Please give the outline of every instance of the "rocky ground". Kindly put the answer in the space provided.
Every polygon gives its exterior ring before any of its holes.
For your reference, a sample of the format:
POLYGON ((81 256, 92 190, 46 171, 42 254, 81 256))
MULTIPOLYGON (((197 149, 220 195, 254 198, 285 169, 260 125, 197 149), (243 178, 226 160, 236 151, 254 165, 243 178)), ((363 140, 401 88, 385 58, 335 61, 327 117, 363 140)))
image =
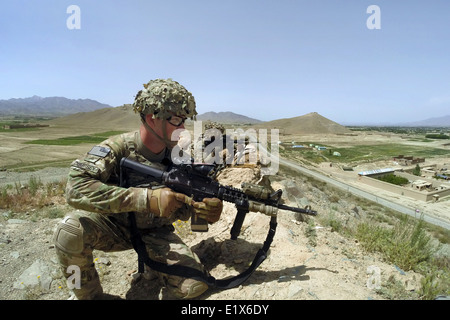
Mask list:
MULTIPOLYGON (((239 287, 227 290, 210 290, 196 300, 346 300, 419 299, 421 275, 410 271, 406 272, 394 265, 384 261, 380 255, 366 252, 355 239, 347 238, 320 223, 317 217, 304 219, 296 214, 280 210, 278 218, 278 228, 268 257, 247 281, 239 287)), ((57 264, 52 236, 60 215, 71 209, 62 202, 56 201, 42 209, 16 213, 9 210, 0 210, 0 300, 66 300, 71 296, 57 264)), ((211 226, 208 233, 191 233, 188 223, 176 223, 177 231, 199 256, 214 277, 221 279, 242 271, 247 267, 267 235, 269 217, 256 213, 248 213, 238 241, 230 240, 229 233, 235 214, 235 208, 226 202, 221 221, 211 226)), ((137 266, 136 253, 131 251, 108 253, 94 251, 95 261, 105 292, 122 299, 145 300, 166 299, 157 281, 148 273, 141 275, 136 273, 137 266)), ((322 216, 334 216, 345 224, 351 224, 372 214, 373 208, 361 206, 351 198, 339 197, 330 205, 330 195, 319 186, 304 178, 284 176, 273 180, 272 187, 284 190, 283 197, 287 205, 298 206, 310 205, 322 216)), ((220 177, 221 183, 237 186, 244 180, 252 182, 256 180, 253 169, 249 168, 238 172, 226 171, 220 177)))

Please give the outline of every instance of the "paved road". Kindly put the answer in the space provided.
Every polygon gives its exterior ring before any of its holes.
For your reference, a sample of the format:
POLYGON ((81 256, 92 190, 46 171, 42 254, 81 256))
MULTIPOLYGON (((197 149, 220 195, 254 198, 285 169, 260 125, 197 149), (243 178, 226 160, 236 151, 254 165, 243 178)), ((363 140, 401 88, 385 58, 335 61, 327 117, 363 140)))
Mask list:
MULTIPOLYGON (((314 171, 310 170, 299 165, 293 162, 280 158, 279 160, 280 164, 284 165, 310 176, 334 186, 338 188, 349 192, 357 196, 362 197, 380 204, 384 206, 402 213, 409 215, 413 217, 418 218, 417 214, 414 209, 407 207, 383 198, 360 189, 342 182, 333 179, 329 177, 314 171)), ((450 229, 450 224, 444 220, 428 215, 424 212, 423 218, 426 222, 442 227, 446 229, 450 229)))

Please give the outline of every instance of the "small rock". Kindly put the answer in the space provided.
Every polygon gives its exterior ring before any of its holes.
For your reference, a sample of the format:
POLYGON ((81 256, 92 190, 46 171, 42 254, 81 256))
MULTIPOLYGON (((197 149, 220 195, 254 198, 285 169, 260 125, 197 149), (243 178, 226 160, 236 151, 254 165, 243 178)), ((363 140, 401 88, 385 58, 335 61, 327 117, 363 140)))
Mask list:
POLYGON ((293 298, 300 293, 303 289, 304 288, 300 287, 301 286, 295 283, 293 283, 289 286, 288 291, 288 298, 291 299, 293 298))
POLYGON ((142 274, 138 272, 136 271, 138 270, 131 270, 127 271, 127 273, 128 277, 129 275, 128 281, 132 282, 130 283, 135 283, 139 281, 141 278, 142 274))
POLYGON ((12 241, 10 239, 2 238, 0 238, 0 243, 3 243, 8 244, 12 241))
POLYGON ((9 219, 10 215, 11 217, 12 212, 10 211, 5 211, 7 212, 3 212, 2 215, 4 218, 9 219))
POLYGON ((109 259, 105 257, 102 257, 98 258, 97 262, 105 265, 110 265, 111 263, 109 259))
POLYGON ((137 271, 136 269, 132 269, 134 270, 129 270, 127 271, 127 275, 130 276, 134 273, 138 272, 137 271))
POLYGON ((18 280, 14 283, 13 287, 16 289, 24 289, 30 286, 34 287, 35 286, 39 286, 45 290, 49 290, 53 279, 50 275, 51 271, 50 267, 42 260, 38 259, 28 268, 19 276, 18 280))
POLYGON ((10 224, 24 224, 29 222, 29 221, 21 219, 9 219, 8 222, 10 224))
POLYGON ((405 275, 406 274, 405 271, 404 271, 399 267, 395 265, 394 264, 395 269, 402 275, 405 275))

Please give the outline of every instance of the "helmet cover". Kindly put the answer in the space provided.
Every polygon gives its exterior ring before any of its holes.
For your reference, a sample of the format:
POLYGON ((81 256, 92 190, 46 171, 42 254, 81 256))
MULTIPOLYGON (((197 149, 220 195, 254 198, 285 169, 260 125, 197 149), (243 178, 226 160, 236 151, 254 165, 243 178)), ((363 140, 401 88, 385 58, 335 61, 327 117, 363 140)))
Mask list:
POLYGON ((166 119, 173 115, 188 118, 195 120, 196 114, 197 116, 195 99, 191 93, 184 87, 177 82, 170 79, 156 79, 144 84, 144 88, 137 93, 133 106, 133 110, 137 113, 146 114, 154 114, 153 118, 166 119))

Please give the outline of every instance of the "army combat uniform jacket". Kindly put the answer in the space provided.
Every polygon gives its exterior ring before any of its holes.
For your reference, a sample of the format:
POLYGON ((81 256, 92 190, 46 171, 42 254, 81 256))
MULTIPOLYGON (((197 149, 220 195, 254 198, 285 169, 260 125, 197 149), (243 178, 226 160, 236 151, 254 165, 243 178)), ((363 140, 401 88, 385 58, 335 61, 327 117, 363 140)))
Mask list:
POLYGON ((115 222, 123 226, 129 226, 126 213, 135 211, 138 229, 150 229, 170 225, 177 220, 189 220, 191 207, 185 206, 177 210, 171 219, 158 217, 154 217, 149 211, 149 206, 147 192, 149 185, 125 188, 119 187, 120 169, 120 162, 122 158, 127 157, 138 162, 155 167, 161 170, 165 170, 170 161, 170 152, 166 149, 159 154, 152 153, 141 141, 139 130, 113 137, 92 148, 82 160, 75 160, 71 166, 66 193, 67 202, 75 208, 107 215, 115 222))

